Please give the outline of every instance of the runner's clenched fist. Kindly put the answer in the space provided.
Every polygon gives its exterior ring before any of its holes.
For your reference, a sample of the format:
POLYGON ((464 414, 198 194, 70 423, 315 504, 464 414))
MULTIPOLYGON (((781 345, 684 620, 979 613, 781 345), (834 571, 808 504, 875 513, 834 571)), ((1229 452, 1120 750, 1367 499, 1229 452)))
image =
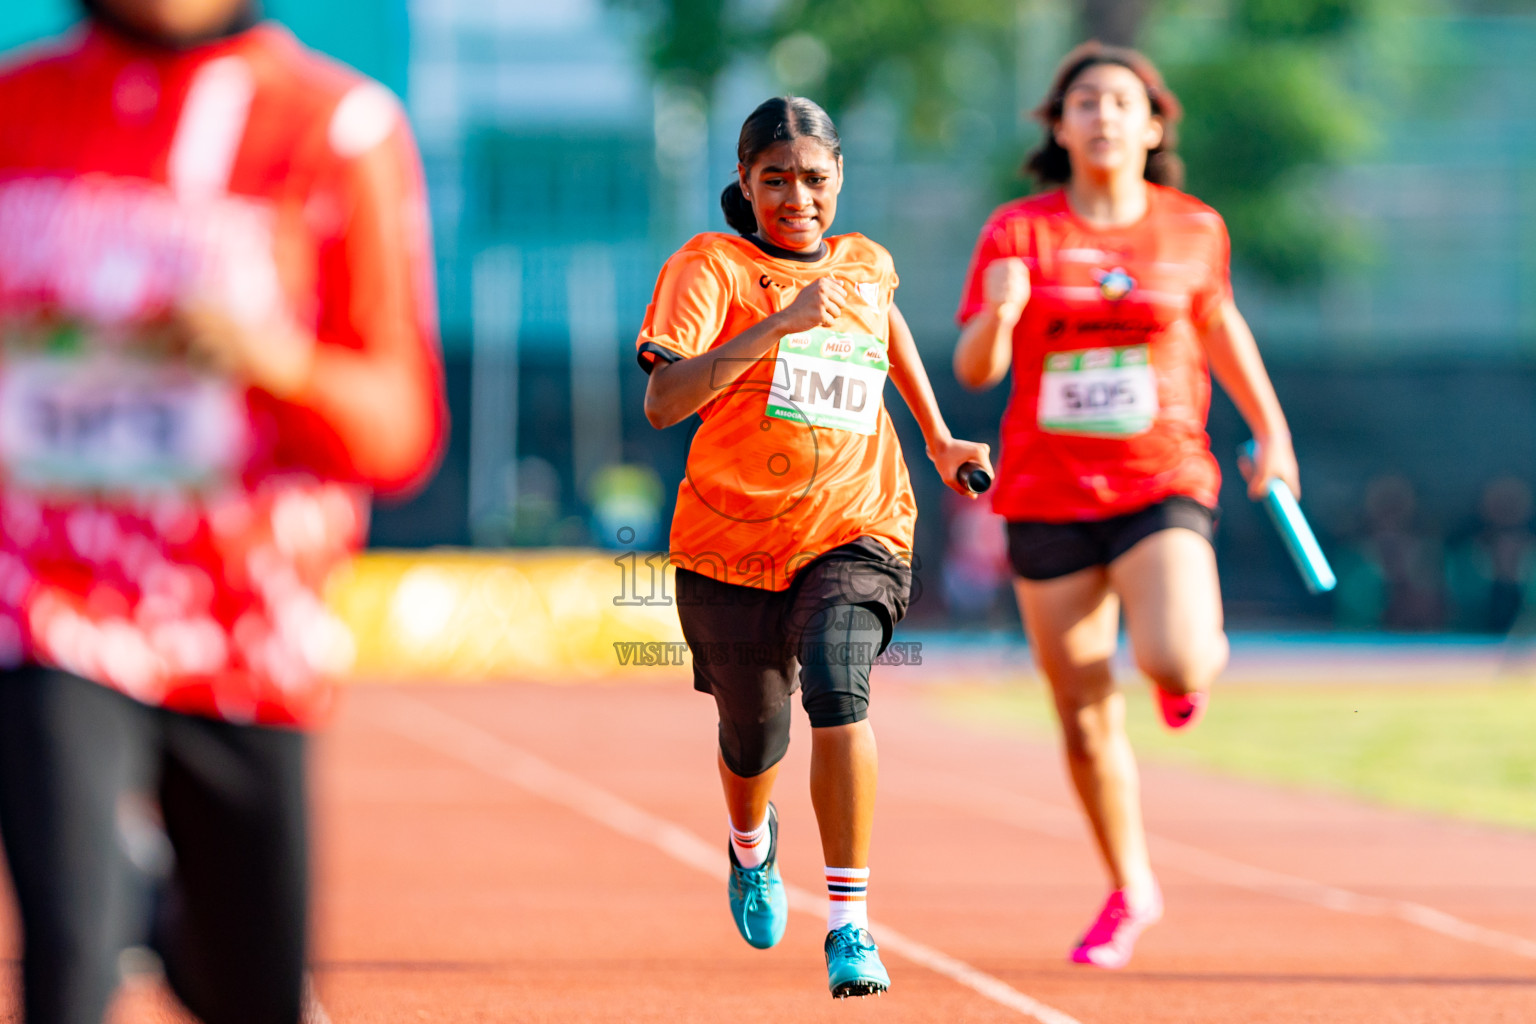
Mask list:
POLYGON ((837 321, 848 301, 848 292, 842 283, 832 276, 825 276, 814 281, 800 292, 787 308, 779 314, 785 327, 791 332, 808 330, 818 327, 830 327, 837 321))
POLYGON ((1008 257, 993 261, 985 269, 983 287, 985 303, 1016 319, 1030 298, 1030 281, 1028 269, 1023 260, 1016 257, 1008 257))

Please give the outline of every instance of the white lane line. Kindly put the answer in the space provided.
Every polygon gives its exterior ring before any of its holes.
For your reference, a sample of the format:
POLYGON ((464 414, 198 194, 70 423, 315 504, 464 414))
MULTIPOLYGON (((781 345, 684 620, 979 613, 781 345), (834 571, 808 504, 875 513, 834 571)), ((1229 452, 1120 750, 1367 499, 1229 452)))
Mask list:
MULTIPOLYGON (((1175 840, 1149 834, 1149 845, 1163 858, 1208 880, 1236 888, 1297 901, 1337 912, 1392 918, 1445 936, 1527 958, 1536 959, 1536 941, 1477 925, 1417 902, 1370 896, 1296 876, 1255 866, 1175 840)), ((1076 813, 1066 807, 994 787, 941 770, 920 772, 925 788, 923 799, 965 809, 998 822, 1056 838, 1080 839, 1086 832, 1076 813)), ((904 795, 915 796, 909 788, 904 795)))
POLYGON ((1150 841, 1161 854, 1206 877, 1231 886, 1282 897, 1345 913, 1392 918, 1445 936, 1529 959, 1536 959, 1536 941, 1477 925, 1418 902, 1370 896, 1303 878, 1254 866, 1164 837, 1152 837, 1150 841))
POLYGON ((334 1024, 319 999, 312 977, 306 977, 305 984, 305 1005, 303 1011, 302 1024, 334 1024))
MULTIPOLYGON (((387 724, 397 733, 439 753, 580 814, 637 841, 652 845, 677 861, 723 881, 728 873, 722 843, 708 843, 697 835, 525 751, 498 736, 413 698, 398 696, 391 699, 387 724)), ((882 947, 959 984, 996 1003, 1045 1024, 1081 1024, 1076 1019, 1017 990, 1001 980, 884 925, 870 924, 882 947)), ((821 918, 825 913, 825 900, 804 889, 785 883, 791 909, 821 918)))

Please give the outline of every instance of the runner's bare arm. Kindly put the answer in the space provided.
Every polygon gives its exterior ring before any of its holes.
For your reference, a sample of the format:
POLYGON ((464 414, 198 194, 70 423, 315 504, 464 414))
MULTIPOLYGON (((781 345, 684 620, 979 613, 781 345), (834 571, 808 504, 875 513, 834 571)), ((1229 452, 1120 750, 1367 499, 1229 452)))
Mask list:
POLYGON ((1224 301, 1198 331, 1213 374, 1237 407, 1254 436, 1258 453, 1252 468, 1247 470, 1250 498, 1257 500, 1263 497, 1269 481, 1278 478, 1287 484, 1295 495, 1300 495, 1298 468, 1286 420, 1251 331, 1232 300, 1224 301))
POLYGON ((446 417, 431 278, 431 256, 424 188, 414 144, 402 118, 388 138, 356 157, 336 158, 323 169, 324 192, 345 201, 349 212, 331 244, 323 246, 317 271, 322 289, 322 314, 315 332, 276 312, 254 323, 241 322, 195 296, 179 314, 194 332, 193 346, 239 378, 316 417, 335 438, 324 470, 354 477, 384 491, 401 491, 423 480, 441 449, 446 417))
POLYGON ((952 489, 973 499, 976 495, 958 481, 958 470, 966 462, 977 462, 992 476, 993 470, 989 456, 989 446, 954 438, 945 423, 909 327, 896 305, 892 303, 889 310, 889 376, 916 419, 924 437, 927 452, 941 478, 952 489))
MULTIPOLYGON (((238 322, 210 305, 192 305, 177 313, 195 351, 231 375, 282 400, 321 412, 342 437, 357 475, 382 489, 397 489, 413 479, 431 459, 437 436, 434 394, 438 373, 413 334, 364 351, 319 343, 313 335, 295 324, 279 322, 259 328, 238 322)), ((397 333, 412 334, 402 327, 397 333)))
POLYGON ((1015 256, 994 261, 984 269, 985 308, 965 324, 953 358, 954 371, 961 384, 973 390, 982 390, 997 384, 1007 373, 1011 360, 1012 333, 1030 297, 1030 281, 1027 266, 1015 256))
POLYGON ((830 277, 823 277, 803 289, 789 306, 709 351, 693 357, 656 365, 649 377, 645 399, 645 412, 648 420, 655 428, 662 429, 680 422, 700 409, 743 375, 753 362, 763 357, 786 335, 833 324, 847 303, 848 293, 843 285, 830 277))
POLYGON ((315 412, 344 442, 352 468, 377 487, 394 491, 421 483, 433 467, 443 447, 447 417, 432 274, 433 262, 424 181, 414 142, 402 116, 389 140, 337 166, 353 203, 334 266, 322 260, 321 272, 329 277, 346 275, 344 306, 350 337, 333 338, 322 328, 306 382, 290 400, 315 412))

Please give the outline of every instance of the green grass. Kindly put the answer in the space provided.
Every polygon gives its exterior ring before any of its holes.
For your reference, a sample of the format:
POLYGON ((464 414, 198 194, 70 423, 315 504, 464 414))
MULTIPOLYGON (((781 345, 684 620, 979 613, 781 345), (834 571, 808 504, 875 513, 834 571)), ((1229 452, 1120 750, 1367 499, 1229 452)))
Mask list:
MULTIPOLYGON (((1439 813, 1470 820, 1536 830, 1536 686, 1529 682, 1504 683, 1219 685, 1206 719, 1187 734, 1168 733, 1158 720, 1146 686, 1127 683, 1128 729, 1140 759, 1197 767, 1232 776, 1347 794, 1391 806, 1439 813)), ((935 691, 945 713, 973 725, 1044 738, 1055 735, 1055 716, 1042 685, 954 686, 935 691)))

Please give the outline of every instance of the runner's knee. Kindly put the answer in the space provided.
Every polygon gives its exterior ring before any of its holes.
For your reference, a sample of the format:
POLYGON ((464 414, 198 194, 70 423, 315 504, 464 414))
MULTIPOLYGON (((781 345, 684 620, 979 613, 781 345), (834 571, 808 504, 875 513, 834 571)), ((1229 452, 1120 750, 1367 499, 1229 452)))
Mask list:
POLYGON ((828 651, 820 663, 805 664, 802 668, 802 703, 813 728, 825 728, 852 724, 865 720, 868 715, 870 661, 858 656, 857 660, 839 661, 840 651, 828 651))
POLYGON ((1058 700, 1057 707, 1067 757, 1079 761, 1092 761, 1097 759, 1113 742, 1119 732, 1123 732, 1123 704, 1107 698, 1092 702, 1075 703, 1058 700))
POLYGON ((1170 693, 1182 694, 1209 689, 1215 679, 1225 667, 1228 657, 1228 643, 1224 634, 1219 632, 1202 643, 1154 648, 1144 652, 1138 651, 1136 659, 1139 668, 1156 686, 1170 693))
POLYGON ((738 777, 749 778, 760 775, 779 763, 787 752, 790 732, 791 704, 785 699, 776 711, 749 719, 745 716, 727 717, 725 705, 721 705, 722 716, 719 725, 719 741, 721 756, 727 768, 738 777))
POLYGON ((848 725, 863 721, 868 717, 868 699, 864 695, 847 693, 822 693, 813 698, 808 696, 803 702, 813 729, 848 725))
POLYGON ((814 729, 847 725, 866 720, 868 713, 870 672, 885 637, 884 625, 876 614, 862 605, 837 605, 825 609, 803 634, 798 656, 801 666, 802 702, 814 729))

